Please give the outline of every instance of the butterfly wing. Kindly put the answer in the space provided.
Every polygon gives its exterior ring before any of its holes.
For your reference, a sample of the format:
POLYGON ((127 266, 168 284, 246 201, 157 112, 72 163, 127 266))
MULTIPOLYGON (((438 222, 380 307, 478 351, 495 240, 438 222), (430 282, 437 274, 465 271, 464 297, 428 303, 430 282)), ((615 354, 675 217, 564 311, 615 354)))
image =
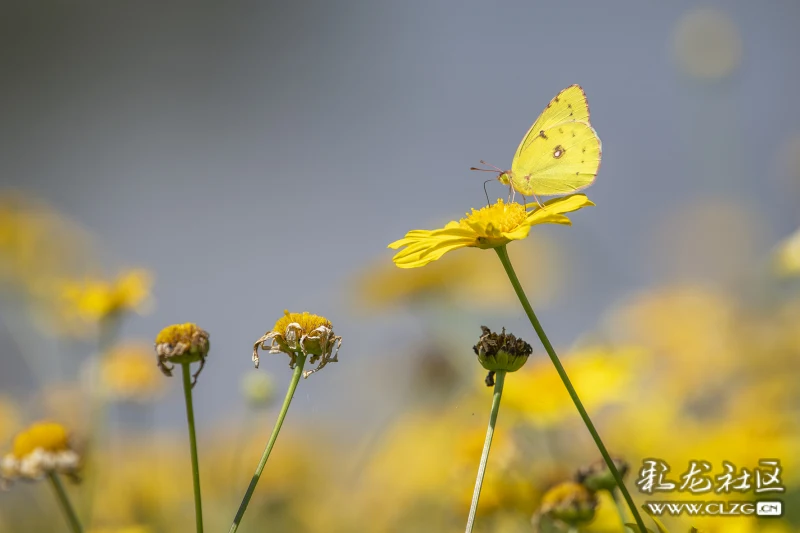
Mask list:
POLYGON ((515 190, 524 195, 557 195, 573 193, 592 184, 599 169, 601 158, 601 143, 594 129, 586 122, 575 121, 560 123, 548 128, 541 128, 513 160, 511 172, 511 183, 515 190))
POLYGON ((587 100, 583 89, 578 85, 573 85, 561 91, 557 96, 553 98, 528 131, 521 141, 514 158, 516 160, 536 138, 542 130, 547 130, 563 122, 580 121, 588 124, 590 115, 587 100))

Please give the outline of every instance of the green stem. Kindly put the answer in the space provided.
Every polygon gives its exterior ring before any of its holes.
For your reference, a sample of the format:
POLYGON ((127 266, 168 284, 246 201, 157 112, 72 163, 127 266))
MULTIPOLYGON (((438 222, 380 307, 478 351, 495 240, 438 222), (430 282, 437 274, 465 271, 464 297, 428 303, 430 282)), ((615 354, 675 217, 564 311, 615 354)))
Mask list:
POLYGON ((481 490, 486 468, 501 399, 506 371, 502 370, 498 370, 495 375, 495 383, 489 422, 478 471, 466 528, 466 533, 471 533, 473 529, 476 514, 481 490))
POLYGON ((107 433, 108 416, 107 401, 101 392, 101 370, 104 359, 108 357, 117 340, 122 319, 122 315, 116 311, 103 317, 98 324, 97 353, 94 363, 95 367, 90 385, 88 439, 89 452, 83 466, 85 477, 82 490, 83 500, 80 506, 82 515, 88 524, 92 521, 97 488, 101 469, 99 454, 104 445, 108 444, 107 433))
POLYGON ((549 340, 546 335, 533 310, 516 275, 512 265, 505 245, 494 248, 529 319, 578 411, 615 480, 626 501, 629 508, 641 532, 647 531, 630 494, 625 486, 621 476, 592 422, 549 340))
POLYGON ((73 533, 82 533, 83 529, 75 511, 57 473, 51 472, 48 477, 55 491, 57 499, 65 515, 70 528, 73 533))
POLYGON ((628 523, 626 514, 625 509, 622 502, 619 497, 618 491, 615 489, 610 491, 610 493, 615 504, 619 518, 624 527, 628 523))
POLYGON ((183 386, 185 399, 190 445, 193 481, 196 523, 196 529, 197 533, 203 533, 203 521, 199 469, 196 437, 192 395, 192 380, 190 367, 190 363, 181 363, 182 368, 183 386))
POLYGON ((296 364, 285 398, 269 440, 263 452, 259 463, 243 498, 229 531, 229 533, 235 533, 238 528, 263 471, 273 447, 276 441, 298 384, 303 372, 303 368, 307 357, 301 354, 296 354, 296 364))

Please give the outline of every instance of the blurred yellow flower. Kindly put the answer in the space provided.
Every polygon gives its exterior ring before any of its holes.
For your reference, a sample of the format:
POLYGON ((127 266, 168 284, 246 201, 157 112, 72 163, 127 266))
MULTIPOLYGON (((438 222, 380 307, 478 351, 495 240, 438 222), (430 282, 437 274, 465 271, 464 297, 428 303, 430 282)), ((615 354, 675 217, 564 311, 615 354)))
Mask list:
POLYGON ((774 260, 774 265, 776 273, 781 276, 800 276, 800 228, 781 243, 780 243, 775 253, 774 260))
POLYGON ((675 58, 682 69, 690 76, 701 79, 711 80, 723 78, 731 74, 740 65, 742 54, 742 40, 737 26, 726 12, 712 7, 693 8, 680 21, 675 30, 673 46, 675 58))
POLYGON ((107 355, 100 358, 98 362, 99 368, 99 384, 103 395, 108 398, 122 401, 145 402, 154 401, 163 390, 164 383, 160 373, 153 361, 151 345, 137 342, 128 342, 117 346, 107 355))
POLYGON ((15 283, 37 297, 46 297, 54 280, 65 275, 86 269, 91 263, 90 237, 85 230, 47 205, 20 192, 6 190, 0 192, 0 281, 15 283))
POLYGON ((122 272, 114 281, 99 279, 89 279, 82 281, 69 280, 62 283, 61 292, 62 302, 67 313, 73 313, 83 320, 90 323, 98 322, 112 315, 128 311, 144 312, 151 300, 151 289, 153 281, 153 276, 149 271, 142 269, 136 269, 122 272))
POLYGON ((101 528, 93 528, 88 530, 88 533, 151 533, 154 531, 151 527, 143 525, 133 525, 129 526, 101 528))
MULTIPOLYGON (((575 388, 581 392, 581 398, 585 407, 590 413, 606 405, 622 401, 629 397, 629 389, 637 374, 637 370, 645 363, 646 352, 640 348, 630 346, 611 349, 596 347, 586 348, 572 353, 563 358, 563 363, 575 388)), ((574 418, 574 404, 549 359, 534 357, 518 372, 506 380, 503 396, 503 409, 505 413, 511 412, 520 417, 541 426, 549 426, 574 418)))
MULTIPOLYGON (((479 301, 482 309, 492 308, 506 310, 513 305, 518 305, 518 299, 503 270, 497 268, 497 259, 490 254, 448 254, 423 269, 399 269, 381 259, 369 265, 354 276, 352 294, 356 295, 357 311, 364 313, 410 304, 430 305, 434 303, 468 307, 479 301)), ((554 296, 562 285, 562 280, 570 277, 566 271, 570 266, 557 242, 540 232, 527 237, 532 243, 515 251, 514 262, 522 284, 528 288, 528 295, 539 309, 554 296), (544 249, 548 250, 546 254, 538 253, 544 249)))
POLYGON ((528 212, 526 206, 516 203, 505 204, 501 198, 495 204, 475 210, 459 221, 451 221, 444 228, 435 230, 415 230, 408 232, 404 238, 391 243, 388 247, 392 249, 405 248, 393 256, 394 263, 401 268, 414 268, 423 266, 442 257, 447 252, 466 247, 475 247, 483 249, 496 248, 512 241, 526 238, 532 225, 547 223, 571 225, 570 221, 563 213, 574 211, 593 204, 584 194, 575 194, 546 202, 543 207, 537 207, 528 212))
POLYGON ((611 312, 607 323, 615 336, 622 341, 641 346, 652 352, 656 362, 662 372, 657 385, 670 397, 682 397, 707 390, 711 384, 725 384, 729 372, 740 364, 743 344, 735 333, 742 327, 737 318, 737 305, 729 294, 699 286, 690 285, 666 287, 634 295, 611 312))
POLYGON ((538 528, 539 520, 545 516, 558 523, 562 523, 573 528, 591 521, 594 517, 598 502, 596 495, 581 484, 567 480, 551 488, 543 495, 540 508, 534 516, 533 522, 536 526, 537 532, 542 530, 538 528))
POLYGON ((17 479, 37 480, 52 472, 74 475, 78 471, 80 460, 78 455, 71 447, 67 430, 59 424, 51 422, 38 422, 33 424, 16 436, 13 443, 12 452, 6 455, 0 462, 0 478, 6 481, 11 481, 17 479))
POLYGON ((20 421, 20 416, 19 411, 16 405, 10 398, 0 395, 0 444, 4 443, 19 429, 20 421))

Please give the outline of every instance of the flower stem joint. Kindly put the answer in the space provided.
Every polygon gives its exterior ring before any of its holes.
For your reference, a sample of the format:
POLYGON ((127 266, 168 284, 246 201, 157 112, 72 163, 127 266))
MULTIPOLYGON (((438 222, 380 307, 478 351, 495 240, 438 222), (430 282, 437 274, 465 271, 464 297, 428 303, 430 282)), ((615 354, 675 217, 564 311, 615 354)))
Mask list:
POLYGON ((489 371, 486 381, 487 386, 492 386, 494 382, 494 373, 498 371, 515 372, 523 366, 532 352, 532 347, 522 339, 506 333, 504 327, 500 334, 492 332, 487 326, 481 326, 482 334, 473 349, 483 367, 489 371))
POLYGON ((155 347, 158 359, 158 366, 166 376, 171 376, 175 364, 188 364, 196 362, 200 362, 200 367, 193 376, 192 387, 196 384, 197 379, 204 366, 210 348, 208 332, 198 327, 193 323, 171 325, 165 328, 156 336, 155 347))
POLYGON ((326 318, 306 312, 300 313, 291 313, 285 309, 284 314, 276 323, 274 327, 255 342, 252 359, 255 367, 259 368, 259 349, 266 351, 271 354, 284 353, 290 357, 289 367, 294 369, 297 363, 297 358, 310 356, 309 363, 314 364, 319 363, 317 367, 302 374, 304 378, 320 370, 330 362, 338 362, 338 353, 342 340, 342 336, 336 336, 332 328, 332 324, 326 318))

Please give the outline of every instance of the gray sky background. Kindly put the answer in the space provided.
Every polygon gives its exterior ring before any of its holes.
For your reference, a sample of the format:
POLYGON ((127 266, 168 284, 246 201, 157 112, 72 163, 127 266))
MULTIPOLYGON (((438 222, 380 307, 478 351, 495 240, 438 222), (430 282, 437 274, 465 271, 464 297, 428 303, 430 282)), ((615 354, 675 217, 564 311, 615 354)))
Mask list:
MULTIPOLYGON (((567 344, 595 325, 603 312, 631 291, 670 281, 675 274, 660 259, 682 253, 679 237, 673 250, 662 250, 652 236, 677 211, 715 198, 741 207, 759 223, 752 250, 763 255, 798 226, 797 189, 787 188, 780 152, 788 139, 799 134, 800 4, 794 0, 715 2, 738 25, 743 44, 742 64, 729 79, 706 84, 680 74, 670 53, 676 24, 696 2, 612 2, 288 2, 196 4, 47 2, 4 7, 0 25, 0 174, 4 184, 32 191, 95 232, 108 253, 109 265, 143 265, 156 271, 155 312, 126 322, 125 336, 150 340, 163 325, 192 320, 212 332, 212 354, 201 381, 196 407, 204 424, 229 414, 241 375, 250 370, 251 345, 287 309, 325 314, 345 340, 340 362, 301 385, 296 409, 312 417, 346 416, 357 398, 358 364, 368 361, 373 370, 398 353, 385 349, 386 339, 396 342, 403 334, 389 317, 366 320, 353 311, 347 283, 365 262, 392 257, 386 245, 411 229, 437 227, 484 203, 482 176, 467 169, 482 159, 507 168, 520 137, 559 89, 578 82, 588 93, 593 123, 603 142, 603 167, 588 193, 598 206, 574 215, 574 227, 546 229, 573 253, 576 290, 568 291, 541 318, 557 344, 567 344)), ((158 411, 161 420, 177 419, 183 413, 175 380, 174 400, 158 411)), ((266 360, 265 367, 276 374, 280 388, 289 374, 285 359, 266 360)), ((697 264, 687 275, 713 279, 714 265, 697 264)), ((526 332, 522 310, 510 311, 507 324, 526 332)), ((497 183, 490 190, 495 198, 506 193, 497 183)))

